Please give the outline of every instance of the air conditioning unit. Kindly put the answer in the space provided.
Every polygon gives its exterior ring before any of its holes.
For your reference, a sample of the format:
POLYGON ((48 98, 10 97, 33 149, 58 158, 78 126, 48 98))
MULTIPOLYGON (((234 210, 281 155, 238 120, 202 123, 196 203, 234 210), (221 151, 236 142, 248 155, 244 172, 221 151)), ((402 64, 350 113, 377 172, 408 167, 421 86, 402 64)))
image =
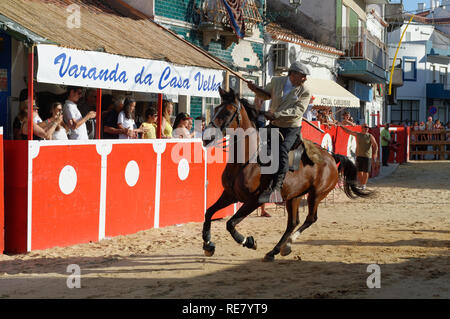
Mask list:
POLYGON ((279 43, 273 45, 273 57, 274 71, 287 71, 289 67, 289 57, 288 44, 286 43, 279 43))
POLYGON ((299 61, 300 57, 300 48, 298 45, 289 43, 279 43, 273 45, 273 51, 274 71, 279 71, 277 72, 287 71, 292 63, 296 61, 299 61))

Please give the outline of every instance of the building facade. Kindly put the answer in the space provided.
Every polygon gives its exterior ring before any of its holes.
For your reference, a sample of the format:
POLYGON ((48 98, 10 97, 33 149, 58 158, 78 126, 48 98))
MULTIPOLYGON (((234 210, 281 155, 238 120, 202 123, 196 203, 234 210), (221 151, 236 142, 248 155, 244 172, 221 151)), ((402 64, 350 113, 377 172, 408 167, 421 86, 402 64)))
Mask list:
MULTIPOLYGON (((247 0, 243 9, 245 25, 245 37, 238 40, 232 29, 221 1, 213 0, 126 0, 125 2, 139 10, 160 24, 221 60, 230 68, 238 72, 244 77, 260 85, 263 80, 263 64, 264 28, 262 22, 265 0, 247 0)), ((191 97, 180 97, 178 99, 178 110, 190 113, 194 118, 203 114, 209 120, 213 107, 220 103, 220 99, 191 97)), ((243 96, 251 96, 251 93, 239 78, 227 73, 224 85, 232 88, 243 96)))
MULTIPOLYGON (((428 115, 445 123, 450 120, 450 83, 448 77, 450 66, 450 35, 438 30, 434 19, 430 18, 434 14, 429 10, 417 14, 407 28, 407 23, 411 16, 407 16, 401 27, 389 33, 389 44, 390 56, 394 56, 401 35, 405 30, 405 34, 397 55, 396 65, 401 65, 403 70, 403 86, 397 89, 396 104, 390 104, 388 108, 388 121, 394 123, 408 123, 416 121, 425 121, 428 115)), ((450 6, 446 8, 439 8, 442 15, 442 10, 449 10, 450 6)))
MULTIPOLYGON (((390 2, 383 0, 346 0, 324 1, 304 0, 299 8, 298 19, 290 19, 290 21, 283 21, 280 17, 279 22, 307 38, 322 44, 336 48, 344 53, 338 60, 339 71, 337 80, 340 84, 359 98, 361 103, 360 108, 350 110, 352 116, 360 122, 368 123, 373 126, 377 124, 377 115, 382 119, 385 102, 385 91, 387 64, 386 31, 388 24, 383 18, 385 14, 385 7, 390 2)), ((287 8, 289 1, 285 0, 269 1, 268 9, 275 13, 281 12, 287 8)))

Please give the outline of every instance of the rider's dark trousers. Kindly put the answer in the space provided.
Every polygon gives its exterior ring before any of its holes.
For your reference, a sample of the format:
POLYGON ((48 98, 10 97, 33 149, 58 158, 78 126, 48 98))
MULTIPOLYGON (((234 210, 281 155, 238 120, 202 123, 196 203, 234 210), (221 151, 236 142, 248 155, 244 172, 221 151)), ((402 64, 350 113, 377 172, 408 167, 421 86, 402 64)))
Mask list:
POLYGON ((293 127, 283 128, 272 126, 273 127, 278 128, 284 139, 283 141, 280 140, 280 152, 279 157, 280 161, 277 175, 287 173, 289 169, 289 163, 288 154, 301 132, 301 127, 293 127))

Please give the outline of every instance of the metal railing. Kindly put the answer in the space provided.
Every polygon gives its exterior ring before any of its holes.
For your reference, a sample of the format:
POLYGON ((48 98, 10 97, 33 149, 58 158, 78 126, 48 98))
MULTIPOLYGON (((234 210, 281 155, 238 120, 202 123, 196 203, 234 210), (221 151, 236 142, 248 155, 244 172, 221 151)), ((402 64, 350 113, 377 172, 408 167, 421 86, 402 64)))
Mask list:
MULTIPOLYGON (((231 24, 225 6, 221 0, 208 0, 204 2, 201 10, 202 12, 202 21, 205 22, 222 25, 226 27, 231 28, 231 24)), ((254 0, 247 0, 242 8, 243 12, 244 19, 246 26, 246 30, 250 31, 257 25, 263 22, 263 21, 257 6, 254 0)))
POLYGON ((346 28, 338 30, 342 36, 338 40, 338 48, 344 52, 344 56, 357 59, 367 59, 383 69, 387 69, 387 63, 388 59, 387 50, 385 44, 375 37, 371 36, 365 29, 359 29, 346 28))

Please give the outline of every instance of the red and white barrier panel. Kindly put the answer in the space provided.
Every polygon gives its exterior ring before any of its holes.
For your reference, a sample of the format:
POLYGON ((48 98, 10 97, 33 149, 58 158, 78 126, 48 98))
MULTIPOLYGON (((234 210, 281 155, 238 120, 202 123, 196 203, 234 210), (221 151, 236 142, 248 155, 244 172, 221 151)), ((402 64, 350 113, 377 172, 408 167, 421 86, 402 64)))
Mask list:
MULTIPOLYGON (((5 251, 15 253, 60 246, 65 246, 99 240, 109 237, 129 234, 156 227, 203 221, 206 209, 218 199, 223 190, 220 177, 227 162, 227 152, 220 148, 203 149, 201 140, 179 139, 161 140, 96 140, 80 142, 74 141, 4 141, 5 161, 5 251)), ((326 129, 324 133, 304 125, 302 131, 303 136, 331 151, 352 157, 356 146, 354 139, 339 128, 326 129)), ((232 215, 239 205, 232 205, 216 213, 215 218, 221 218, 232 215)))
MULTIPOLYGON (((216 194, 221 192, 220 176, 226 161, 217 163, 206 161, 207 154, 200 140, 172 139, 168 140, 111 141, 106 140, 78 142, 74 141, 8 141, 5 153, 8 191, 6 195, 6 204, 8 211, 6 225, 6 251, 16 253, 59 246, 65 246, 99 240, 103 238, 129 234, 155 227, 203 221, 207 203, 217 201, 216 194), (209 184, 205 183, 207 174, 210 179, 209 184)), ((220 213, 222 217, 233 215, 234 209, 227 209, 220 213)))
POLYGON ((0 254, 2 254, 4 250, 4 218, 5 220, 4 211, 4 177, 3 148, 3 127, 0 127, 0 254))

